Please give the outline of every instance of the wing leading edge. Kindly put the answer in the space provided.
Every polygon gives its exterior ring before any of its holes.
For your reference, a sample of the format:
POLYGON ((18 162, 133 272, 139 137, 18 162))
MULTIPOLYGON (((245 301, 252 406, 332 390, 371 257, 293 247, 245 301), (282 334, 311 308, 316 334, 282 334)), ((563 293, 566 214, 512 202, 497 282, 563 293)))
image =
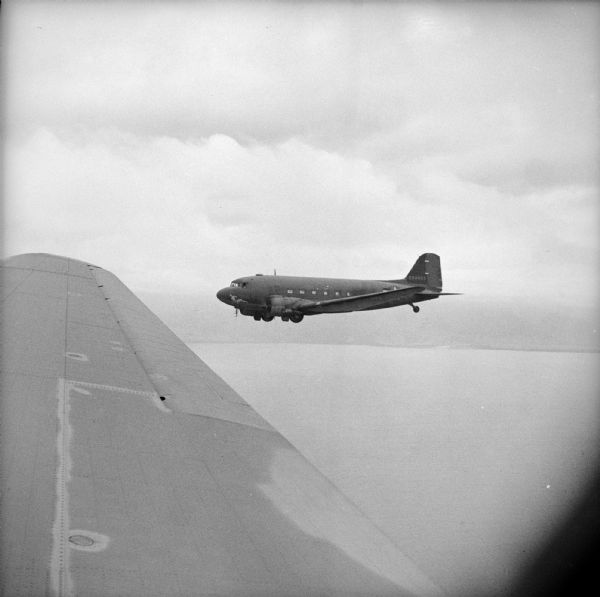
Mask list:
POLYGON ((198 358, 111 273, 77 260, 33 253, 12 258, 3 265, 2 438, 2 595, 59 595, 434 595, 440 591, 397 547, 294 448, 198 358))

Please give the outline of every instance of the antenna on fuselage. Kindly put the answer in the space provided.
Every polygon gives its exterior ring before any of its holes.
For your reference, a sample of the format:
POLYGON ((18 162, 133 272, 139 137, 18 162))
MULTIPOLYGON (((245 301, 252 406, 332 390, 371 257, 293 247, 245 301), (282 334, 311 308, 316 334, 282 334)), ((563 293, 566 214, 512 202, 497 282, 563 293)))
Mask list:
POLYGON ((274 276, 278 275, 277 274, 275 267, 274 270, 274 276))

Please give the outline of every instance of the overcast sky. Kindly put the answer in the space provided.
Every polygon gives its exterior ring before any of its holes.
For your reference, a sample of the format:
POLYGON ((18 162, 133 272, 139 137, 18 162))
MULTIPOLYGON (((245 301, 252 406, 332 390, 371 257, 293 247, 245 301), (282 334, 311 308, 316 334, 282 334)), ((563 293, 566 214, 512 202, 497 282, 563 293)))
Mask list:
POLYGON ((258 272, 376 278, 404 276, 420 252, 432 251, 441 254, 446 289, 482 296, 533 297, 541 293, 556 301, 595 305, 598 293, 600 6, 596 3, 376 3, 206 2, 31 3, 3 2, 4 105, 6 120, 4 180, 6 255, 40 250, 80 258, 112 270, 136 290, 180 293, 213 292, 237 276, 258 272))

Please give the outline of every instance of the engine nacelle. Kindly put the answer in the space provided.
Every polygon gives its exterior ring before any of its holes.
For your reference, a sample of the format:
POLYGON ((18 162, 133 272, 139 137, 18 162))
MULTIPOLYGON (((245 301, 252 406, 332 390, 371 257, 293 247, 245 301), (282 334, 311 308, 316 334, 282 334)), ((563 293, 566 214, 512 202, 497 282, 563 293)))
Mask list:
POLYGON ((293 304, 297 303, 297 299, 290 297, 285 297, 278 295, 269 297, 268 302, 268 313, 271 315, 289 315, 293 311, 292 306, 293 304))

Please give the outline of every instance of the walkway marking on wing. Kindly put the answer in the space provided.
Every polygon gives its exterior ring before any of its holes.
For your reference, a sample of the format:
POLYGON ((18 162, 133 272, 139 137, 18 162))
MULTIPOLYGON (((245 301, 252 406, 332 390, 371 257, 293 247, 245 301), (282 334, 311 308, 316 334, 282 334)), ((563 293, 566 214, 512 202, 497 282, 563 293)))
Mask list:
POLYGON ((67 380, 67 383, 70 384, 70 388, 80 392, 79 387, 97 389, 106 391, 130 394, 147 397, 151 398, 155 406, 160 410, 167 413, 172 413, 172 410, 167 407, 160 398, 160 395, 156 392, 148 390, 138 390, 131 388, 110 385, 76 380, 67 380))
POLYGON ((72 583, 69 564, 70 557, 67 541, 69 524, 68 491, 68 482, 70 481, 71 461, 69 448, 72 434, 72 430, 69 421, 69 399, 70 383, 59 377, 57 392, 57 415, 58 419, 57 448, 56 499, 55 521, 53 527, 53 543, 51 557, 51 585, 53 594, 59 597, 69 597, 72 593, 72 583))
POLYGON ((50 568, 52 593, 57 597, 71 597, 73 593, 73 585, 70 570, 70 549, 95 552, 106 548, 110 537, 91 531, 70 530, 69 503, 69 485, 71 478, 72 461, 70 451, 73 432, 69 419, 71 391, 80 395, 91 396, 87 388, 137 395, 151 398, 156 407, 164 412, 171 413, 170 409, 165 406, 156 392, 75 380, 68 380, 60 377, 57 386, 57 408, 58 430, 56 443, 57 455, 56 486, 56 503, 50 568))

